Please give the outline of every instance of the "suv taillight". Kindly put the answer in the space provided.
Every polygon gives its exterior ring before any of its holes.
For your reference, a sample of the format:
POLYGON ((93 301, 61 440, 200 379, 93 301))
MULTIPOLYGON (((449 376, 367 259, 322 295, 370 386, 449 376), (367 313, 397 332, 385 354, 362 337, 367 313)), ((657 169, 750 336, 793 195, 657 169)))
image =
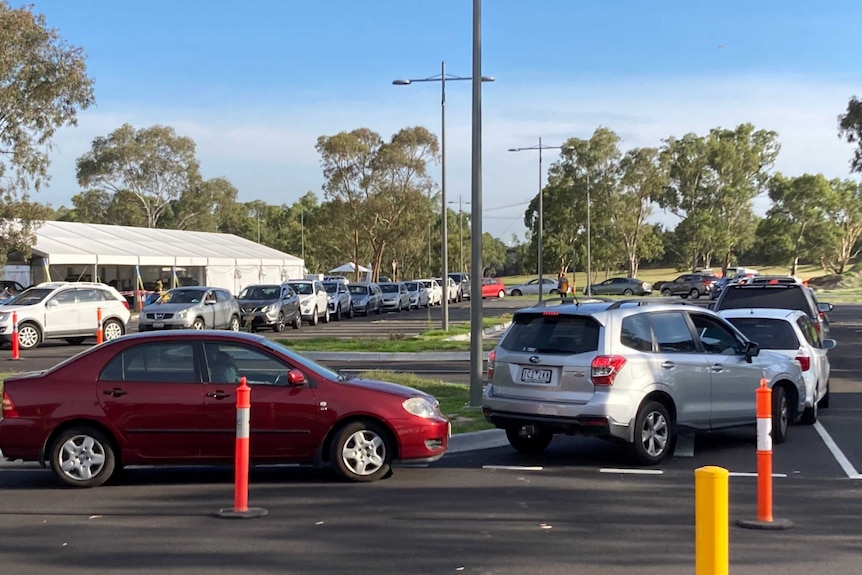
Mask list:
POLYGON ((2 417, 7 418, 15 418, 19 417, 17 410, 11 398, 5 390, 4 390, 2 394, 2 417))
POLYGON ((795 358, 796 361, 799 362, 802 371, 809 371, 811 363, 811 359, 809 356, 801 355, 797 355, 795 358))
POLYGON ((604 385, 608 386, 612 385, 616 376, 625 364, 626 360, 624 357, 616 355, 601 355, 594 358, 591 364, 591 380, 594 385, 604 385))
POLYGON ((492 379, 494 374, 495 366, 496 351, 492 350, 489 354, 487 362, 487 376, 488 380, 492 379))

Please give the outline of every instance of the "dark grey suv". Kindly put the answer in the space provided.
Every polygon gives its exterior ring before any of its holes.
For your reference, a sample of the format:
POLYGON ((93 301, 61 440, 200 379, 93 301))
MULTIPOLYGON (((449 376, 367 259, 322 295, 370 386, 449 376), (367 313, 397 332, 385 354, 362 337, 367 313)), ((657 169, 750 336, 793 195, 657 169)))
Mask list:
POLYGON ((448 273, 449 277, 453 279, 457 287, 457 301, 460 302, 464 299, 471 299, 471 289, 470 278, 467 273, 457 272, 459 273, 448 273))

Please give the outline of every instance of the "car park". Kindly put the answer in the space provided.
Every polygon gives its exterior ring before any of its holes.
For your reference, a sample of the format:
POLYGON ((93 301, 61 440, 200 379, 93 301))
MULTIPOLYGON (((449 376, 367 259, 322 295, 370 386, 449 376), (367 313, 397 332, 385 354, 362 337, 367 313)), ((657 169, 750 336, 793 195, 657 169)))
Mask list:
POLYGON ((430 296, 428 290, 422 282, 418 280, 405 282, 409 296, 409 305, 410 309, 424 307, 426 308, 430 307, 430 296))
POLYGON ((395 311, 400 312, 410 307, 410 297, 405 284, 402 282, 390 282, 378 284, 382 292, 383 298, 383 304, 382 306, 384 311, 395 311))
POLYGON ((47 339, 63 339, 73 345, 82 344, 87 338, 95 338, 99 324, 98 316, 101 312, 103 339, 108 340, 116 339, 125 334, 131 315, 128 303, 116 289, 98 282, 47 282, 24 290, 0 308, 0 343, 10 343, 13 336, 13 313, 17 315, 18 345, 23 350, 35 348, 47 339))
POLYGON ((515 297, 525 295, 538 295, 540 291, 540 284, 542 294, 547 294, 552 295, 558 293, 558 283, 555 279, 544 277, 540 283, 538 278, 530 280, 524 283, 513 285, 508 288, 508 294, 515 297))
POLYGON ((50 467, 63 484, 76 487, 100 486, 127 465, 233 463, 235 454, 236 396, 240 376, 245 378, 251 389, 250 456, 251 464, 328 464, 344 480, 366 482, 386 477, 395 462, 426 463, 441 458, 446 451, 451 428, 434 397, 409 387, 340 375, 260 335, 246 333, 177 331, 131 335, 87 350, 49 370, 7 377, 2 395, 2 417, 0 421, 0 449, 7 460, 37 461, 50 467))
POLYGON ((351 297, 354 312, 358 314, 363 314, 367 316, 373 313, 379 314, 382 313, 383 297, 380 287, 375 283, 350 283, 347 287, 351 297))
POLYGON ((328 295, 328 303, 330 316, 339 322, 344 315, 349 318, 353 318, 354 312, 351 295, 347 288, 348 284, 347 281, 335 280, 333 281, 324 281, 323 286, 328 295))
POLYGON ((316 325, 322 320, 325 324, 330 321, 330 312, 328 295, 321 281, 315 280, 289 280, 287 283, 296 293, 299 299, 301 313, 303 321, 307 322, 311 325, 316 325))
POLYGON ((435 279, 421 279, 416 281, 421 282, 428 292, 429 296, 430 306, 438 305, 442 304, 442 288, 439 282, 435 279))
POLYGON ((636 460, 645 465, 656 464, 669 455, 678 433, 713 430, 755 423, 755 391, 764 377, 773 392, 773 439, 777 444, 786 440, 788 425, 801 415, 805 402, 805 385, 799 363, 778 353, 761 350, 725 320, 703 307, 636 300, 611 302, 536 306, 516 311, 510 327, 488 358, 488 382, 483 393, 483 415, 498 428, 505 429, 510 444, 519 451, 536 454, 544 451, 556 433, 581 434, 618 440, 630 444, 636 460))
POLYGON ((233 331, 240 331, 242 313, 238 302, 227 289, 202 286, 204 287, 181 287, 168 290, 155 302, 144 307, 139 316, 138 328, 140 332, 158 330, 185 329, 203 330, 208 329, 227 329, 233 331))
POLYGON ((830 364, 827 352, 837 346, 834 339, 821 339, 810 318, 802 311, 794 310, 753 308, 719 311, 718 315, 726 319, 750 340, 756 342, 761 350, 771 350, 782 354, 799 362, 805 384, 805 403, 802 419, 802 423, 811 424, 816 423, 819 407, 829 407, 829 392, 830 364))
POLYGON ((269 284, 246 286, 240 293, 237 299, 241 310, 243 327, 251 331, 265 328, 280 334, 288 324, 294 329, 300 329, 302 321, 297 295, 289 285, 269 284))
POLYGON ((617 295, 630 296, 635 295, 644 296, 652 294, 652 285, 636 278, 624 277, 617 277, 605 280, 597 284, 591 284, 588 292, 586 286, 583 290, 584 295, 617 295))
POLYGON ((693 274, 682 274, 670 282, 662 282, 660 288, 660 292, 664 297, 679 296, 686 298, 697 299, 702 296, 709 295, 713 285, 717 282, 719 278, 709 275, 695 273, 693 274))
POLYGON ((834 308, 831 304, 818 301, 813 291, 796 278, 789 276, 772 276, 756 275, 750 277, 742 278, 724 288, 719 297, 712 306, 714 311, 731 309, 766 308, 794 309, 802 311, 811 319, 820 337, 825 339, 830 337, 828 313, 834 308))
POLYGON ((503 282, 498 278, 483 278, 482 283, 482 298, 497 298, 502 299, 505 295, 506 291, 503 282))

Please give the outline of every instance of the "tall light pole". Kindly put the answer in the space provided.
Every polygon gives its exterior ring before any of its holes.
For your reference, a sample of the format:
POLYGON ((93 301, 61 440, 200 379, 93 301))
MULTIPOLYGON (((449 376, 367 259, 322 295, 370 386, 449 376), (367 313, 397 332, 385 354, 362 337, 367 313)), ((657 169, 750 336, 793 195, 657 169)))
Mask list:
MULTIPOLYGON (((426 78, 394 80, 392 84, 402 86, 422 82, 439 82, 441 86, 441 212, 441 233, 442 237, 441 256, 442 272, 441 276, 443 305, 442 310, 442 330, 447 331, 449 327, 449 320, 448 305, 449 301, 448 288, 448 238, 446 188, 446 141, 445 137, 446 113, 446 94, 445 89, 447 81, 461 81, 472 80, 472 77, 466 77, 450 75, 446 73, 445 61, 442 61, 440 74, 426 78)), ((479 77, 478 80, 482 82, 494 82, 494 77, 479 77)))
POLYGON ((544 289, 543 278, 543 181, 544 175, 542 163, 542 151, 548 149, 557 149, 561 150, 570 149, 565 145, 555 146, 547 146, 543 145, 541 136, 537 146, 516 148, 509 148, 508 152, 534 151, 538 151, 539 179, 538 204, 538 219, 537 226, 538 230, 537 239, 537 253, 538 261, 537 266, 539 289, 538 301, 542 302, 544 289))
MULTIPOLYGON (((462 197, 459 193, 459 199, 457 203, 459 207, 459 253, 460 265, 459 269, 462 273, 465 269, 464 265, 463 250, 463 212, 462 207, 464 203, 469 204, 470 206, 471 202, 462 202, 462 197)), ((455 204, 454 200, 449 202, 449 204, 455 204)))
POLYGON ((471 364, 469 394, 471 407, 480 407, 482 403, 484 358, 483 345, 482 277, 483 273, 482 247, 482 93, 481 72, 482 68, 481 47, 481 0, 473 0, 472 43, 472 66, 471 163, 471 292, 470 321, 470 360, 471 364))
POLYGON ((586 246, 587 255, 586 270, 587 275, 586 294, 589 298, 592 295, 591 290, 591 209, 590 186, 590 175, 588 167, 586 177, 586 202, 587 212, 586 233, 587 237, 586 246))

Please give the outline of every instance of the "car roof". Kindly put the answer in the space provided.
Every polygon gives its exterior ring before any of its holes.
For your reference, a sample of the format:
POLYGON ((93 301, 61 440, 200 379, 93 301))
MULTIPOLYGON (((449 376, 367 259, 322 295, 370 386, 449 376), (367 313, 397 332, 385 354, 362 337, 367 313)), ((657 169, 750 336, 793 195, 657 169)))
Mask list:
POLYGON ((719 316, 726 318, 753 317, 759 318, 782 319, 791 319, 795 317, 803 316, 808 317, 806 313, 800 310, 792 310, 777 308, 737 308, 733 309, 728 309, 717 312, 719 316))

